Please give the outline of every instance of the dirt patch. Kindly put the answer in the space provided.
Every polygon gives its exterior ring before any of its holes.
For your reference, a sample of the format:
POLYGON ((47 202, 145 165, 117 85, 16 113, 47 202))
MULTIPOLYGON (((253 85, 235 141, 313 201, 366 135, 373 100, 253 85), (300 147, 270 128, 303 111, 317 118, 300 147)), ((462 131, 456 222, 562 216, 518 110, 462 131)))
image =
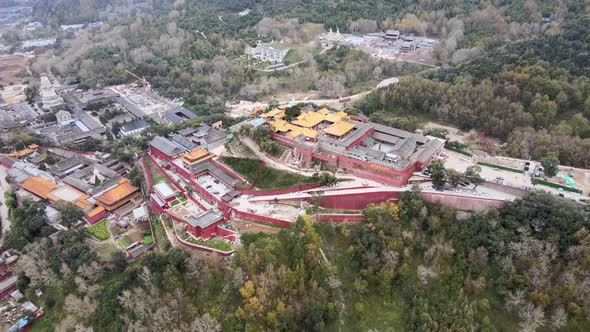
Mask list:
POLYGON ((0 84, 5 86, 21 84, 29 79, 29 76, 23 77, 17 77, 17 74, 23 70, 28 71, 28 62, 30 58, 26 56, 22 55, 8 55, 10 56, 0 57, 0 71, 3 75, 0 75, 0 84))

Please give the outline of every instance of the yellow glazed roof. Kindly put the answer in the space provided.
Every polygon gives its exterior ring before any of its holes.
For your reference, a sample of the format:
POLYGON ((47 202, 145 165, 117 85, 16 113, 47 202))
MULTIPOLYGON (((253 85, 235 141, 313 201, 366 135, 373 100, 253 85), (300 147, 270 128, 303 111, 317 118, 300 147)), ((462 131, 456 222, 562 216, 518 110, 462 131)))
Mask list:
POLYGON ((340 121, 331 125, 324 130, 325 133, 335 136, 339 137, 344 135, 354 128, 354 125, 348 122, 340 121))

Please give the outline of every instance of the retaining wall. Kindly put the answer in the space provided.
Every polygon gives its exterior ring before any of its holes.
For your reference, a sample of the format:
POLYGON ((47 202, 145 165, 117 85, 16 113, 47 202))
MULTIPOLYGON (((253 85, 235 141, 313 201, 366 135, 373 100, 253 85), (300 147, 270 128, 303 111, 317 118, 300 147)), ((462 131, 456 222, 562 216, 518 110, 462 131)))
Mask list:
MULTIPOLYGON (((349 209, 353 210, 366 208, 370 204, 384 202, 390 200, 397 200, 400 193, 393 191, 385 191, 381 192, 363 193, 346 194, 334 196, 322 196, 320 199, 319 205, 324 208, 337 209, 349 209)), ((310 204, 314 203, 312 198, 305 198, 310 204)))
POLYGON ((208 247, 203 246, 191 243, 183 240, 175 234, 176 240, 183 246, 194 249, 206 252, 210 252, 215 253, 221 256, 228 256, 232 255, 235 251, 231 250, 232 251, 222 251, 214 248, 208 247))
POLYGON ((365 214, 317 214, 313 216, 313 220, 317 222, 332 222, 339 223, 344 222, 359 223, 365 220, 365 214))
POLYGON ((446 194, 436 193, 422 192, 423 199, 428 202, 452 206, 457 209, 462 210, 483 211, 492 208, 498 208, 505 204, 505 200, 479 197, 474 197, 446 194))
POLYGON ((479 186, 486 187, 492 189, 510 194, 519 197, 524 197, 529 191, 527 190, 511 186, 509 186, 492 182, 484 182, 479 186))
POLYGON ((265 216, 255 214, 247 212, 235 210, 234 215, 235 217, 247 219, 268 223, 282 227, 288 228, 291 227, 292 223, 286 220, 265 216))
POLYGON ((273 189, 263 190, 243 188, 237 187, 236 189, 243 193, 243 194, 255 196, 264 196, 279 195, 308 190, 321 187, 321 184, 302 184, 294 186, 288 188, 278 189, 273 189))

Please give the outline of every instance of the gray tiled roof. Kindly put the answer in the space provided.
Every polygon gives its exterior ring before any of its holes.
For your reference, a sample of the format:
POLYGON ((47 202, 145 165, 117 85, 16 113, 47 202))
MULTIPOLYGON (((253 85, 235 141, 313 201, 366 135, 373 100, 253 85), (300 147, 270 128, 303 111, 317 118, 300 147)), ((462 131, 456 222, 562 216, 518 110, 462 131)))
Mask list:
POLYGON ((210 226, 223 219, 223 217, 212 211, 208 211, 203 214, 197 217, 191 216, 187 218, 187 220, 191 226, 196 227, 198 227, 202 229, 210 226))
POLYGON ((164 117, 168 120, 174 123, 179 123, 187 119, 192 119, 196 118, 196 115, 191 111, 185 108, 179 107, 166 111, 164 117))
POLYGON ((397 154, 400 158, 405 159, 409 157, 414 151, 416 148, 416 140, 413 138, 405 138, 407 139, 400 140, 393 148, 390 152, 393 153, 397 154))
POLYGON ((148 143, 155 148, 169 156, 175 156, 185 151, 181 149, 181 148, 169 140, 163 137, 158 136, 148 143))
POLYGON ((411 137, 415 139, 417 143, 423 144, 427 142, 428 138, 424 136, 416 134, 406 131, 371 122, 368 122, 369 125, 375 128, 375 133, 383 133, 389 135, 395 136, 401 138, 409 138, 411 137))
POLYGON ((121 131, 124 132, 130 132, 135 130, 142 129, 147 127, 147 123, 145 120, 141 119, 136 121, 126 123, 121 127, 121 131))

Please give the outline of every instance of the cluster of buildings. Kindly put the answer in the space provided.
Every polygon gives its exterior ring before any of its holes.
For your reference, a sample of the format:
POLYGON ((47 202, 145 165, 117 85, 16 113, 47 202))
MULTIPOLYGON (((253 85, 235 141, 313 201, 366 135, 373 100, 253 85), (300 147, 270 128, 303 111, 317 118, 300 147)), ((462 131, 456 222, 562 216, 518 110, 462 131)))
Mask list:
MULTIPOLYGON (((0 247, 0 328, 6 331, 12 332, 28 330, 33 322, 43 316, 44 311, 29 300, 24 300, 25 296, 17 289, 17 284, 18 276, 13 273, 11 269, 20 257, 11 250, 0 247)), ((44 294, 40 288, 34 290, 35 297, 38 298, 44 294)))
POLYGON ((228 220, 223 209, 215 205, 215 201, 226 202, 239 195, 233 188, 241 181, 225 167, 214 159, 215 155, 209 151, 222 146, 231 136, 217 126, 202 125, 197 128, 188 128, 177 133, 171 134, 169 138, 158 136, 149 142, 149 154, 153 161, 175 174, 185 186, 202 189, 200 194, 212 204, 214 208, 206 209, 202 204, 189 201, 179 203, 178 199, 187 193, 178 193, 169 184, 162 182, 154 184, 151 197, 153 209, 166 211, 172 215, 175 220, 183 223, 188 234, 194 238, 208 239, 216 236, 229 235, 234 238, 233 232, 223 228, 222 224, 228 220), (205 184, 205 177, 209 183, 205 184))
POLYGON ((442 149, 445 141, 408 132, 368 121, 364 116, 352 116, 343 111, 333 112, 325 108, 317 110, 306 108, 296 117, 290 121, 285 119, 285 108, 276 108, 268 112, 255 114, 255 118, 249 122, 253 127, 266 126, 273 132, 272 137, 281 144, 292 149, 288 162, 301 165, 317 162, 329 168, 345 170, 359 176, 394 186, 405 186, 414 171, 422 170, 442 149))
POLYGON ((263 61, 268 61, 274 63, 282 63, 284 58, 289 52, 290 48, 284 44, 274 42, 270 43, 263 43, 258 40, 255 47, 246 47, 245 51, 246 55, 248 55, 256 59, 263 61))
POLYGON ((395 55, 412 53, 420 49, 425 50, 431 50, 435 45, 437 40, 422 37, 418 37, 411 35, 403 35, 397 30, 386 30, 382 32, 372 33, 361 35, 343 34, 338 31, 334 33, 331 29, 328 33, 321 34, 318 38, 323 47, 330 47, 336 45, 344 45, 363 50, 368 53, 376 56, 385 57, 390 57, 395 55))
POLYGON ((85 221, 92 224, 101 220, 112 214, 117 219, 130 214, 143 203, 143 197, 138 188, 132 185, 129 179, 123 176, 128 172, 129 166, 111 158, 109 154, 97 153, 84 155, 56 148, 43 148, 33 145, 23 150, 0 156, 0 165, 7 168, 7 181, 12 186, 18 201, 28 199, 47 203, 46 214, 48 222, 55 222, 60 218, 55 206, 64 202, 68 202, 79 208, 83 213, 85 221), (52 159, 50 166, 43 168, 39 165, 45 165, 52 159))
POLYGON ((25 2, 23 5, 10 6, 6 7, 0 7, 0 27, 5 26, 14 25, 18 21, 32 14, 32 6, 28 6, 25 2))
MULTIPOLYGON (((37 103, 37 107, 32 107, 25 103, 17 104, 0 104, 0 118, 6 119, 0 126, 7 128, 17 126, 27 127, 31 131, 57 144, 73 142, 80 143, 90 138, 103 140, 109 131, 115 136, 134 136, 140 134, 149 127, 149 120, 162 124, 170 123, 175 124, 195 119, 196 115, 191 111, 134 84, 116 86, 86 91, 81 90, 75 86, 60 86, 55 84, 46 76, 41 76, 41 81, 37 103), (45 122, 39 121, 45 113, 54 113, 56 118, 56 122, 45 122), (118 115, 105 121, 102 116, 108 112, 113 112, 118 115), (116 122, 121 126, 113 126, 116 122)), ((193 133, 196 135, 207 136, 207 133, 193 133)))

